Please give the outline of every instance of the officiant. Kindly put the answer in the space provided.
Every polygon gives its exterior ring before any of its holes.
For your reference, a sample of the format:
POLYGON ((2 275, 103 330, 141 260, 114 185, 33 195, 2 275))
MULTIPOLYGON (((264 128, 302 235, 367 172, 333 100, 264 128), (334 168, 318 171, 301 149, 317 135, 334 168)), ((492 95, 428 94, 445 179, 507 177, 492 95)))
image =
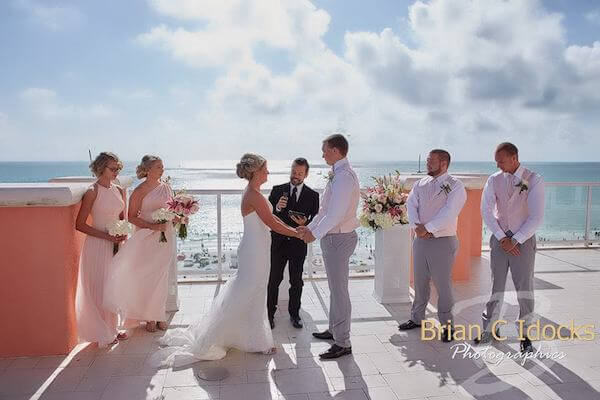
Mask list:
MULTIPOLYGON (((279 286, 283 279, 285 266, 289 264, 289 273, 290 281, 288 310, 293 327, 300 329, 303 327, 299 312, 301 307, 301 299, 303 284, 303 266, 307 253, 307 244, 302 240, 285 236, 272 231, 271 256, 271 266, 268 286, 267 305, 269 322, 272 330, 274 326, 274 317, 277 307, 279 290, 279 286)), ((273 213, 291 227, 306 226, 319 211, 319 194, 304 183, 309 171, 309 162, 304 158, 297 158, 292 163, 289 183, 273 186, 269 196, 269 200, 273 206, 273 213)))

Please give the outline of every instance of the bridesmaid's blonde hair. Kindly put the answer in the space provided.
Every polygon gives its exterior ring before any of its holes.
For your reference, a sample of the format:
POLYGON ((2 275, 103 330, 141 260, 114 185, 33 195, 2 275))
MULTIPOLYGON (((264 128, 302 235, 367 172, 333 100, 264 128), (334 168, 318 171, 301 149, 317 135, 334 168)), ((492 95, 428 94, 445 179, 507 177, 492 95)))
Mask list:
POLYGON ((118 164, 118 168, 121 169, 123 168, 123 164, 120 160, 117 155, 111 152, 101 152, 95 159, 95 160, 90 163, 89 167, 92 172, 96 177, 100 177, 106 168, 110 161, 114 161, 118 164))
POLYGON ((261 169, 265 163, 266 159, 259 155, 254 153, 247 153, 242 156, 240 162, 236 166, 236 170, 237 176, 243 179, 250 181, 254 175, 254 173, 261 169))
POLYGON ((151 168, 153 163, 157 161, 161 161, 161 158, 157 156, 151 155, 144 155, 139 165, 137 166, 136 171, 137 178, 140 179, 147 177, 149 169, 151 168))

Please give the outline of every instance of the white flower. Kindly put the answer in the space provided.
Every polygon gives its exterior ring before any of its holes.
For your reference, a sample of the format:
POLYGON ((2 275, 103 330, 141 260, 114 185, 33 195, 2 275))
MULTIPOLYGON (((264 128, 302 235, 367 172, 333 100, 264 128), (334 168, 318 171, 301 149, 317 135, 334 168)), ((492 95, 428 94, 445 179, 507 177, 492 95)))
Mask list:
POLYGON ((175 218, 175 214, 172 212, 164 208, 160 208, 153 212, 151 216, 154 221, 165 221, 163 222, 171 221, 175 218))
POLYGON ((329 171, 327 175, 326 177, 325 175, 325 179, 327 179, 330 183, 333 180, 335 175, 333 171, 329 171))
POLYGON ((380 203, 376 204, 374 208, 377 213, 381 213, 383 209, 383 208, 382 204, 378 204, 380 203))
POLYGON ((443 192, 447 195, 451 192, 451 188, 449 184, 446 182, 440 186, 441 189, 439 193, 437 194, 441 194, 443 192))
POLYGON ((370 213, 365 212, 361 214, 360 218, 360 222, 361 226, 366 227, 370 227, 370 223, 369 225, 370 219, 370 213))
POLYGON ((515 186, 520 188, 519 193, 519 194, 524 191, 527 191, 529 188, 529 182, 525 179, 521 179, 521 181, 517 184, 515 186))
POLYGON ((133 227, 128 221, 124 220, 116 220, 107 226, 108 234, 111 236, 127 236, 133 232, 133 227))
POLYGON ((391 228, 394 224, 395 222, 391 215, 388 213, 377 213, 375 217, 375 224, 379 227, 383 229, 387 229, 391 228))

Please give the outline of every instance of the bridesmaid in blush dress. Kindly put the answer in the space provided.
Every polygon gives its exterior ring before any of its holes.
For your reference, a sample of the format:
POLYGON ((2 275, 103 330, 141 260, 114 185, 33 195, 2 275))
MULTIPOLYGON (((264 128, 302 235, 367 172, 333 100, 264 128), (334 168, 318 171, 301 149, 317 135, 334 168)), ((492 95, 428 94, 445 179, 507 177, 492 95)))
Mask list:
POLYGON ((155 332, 157 327, 162 330, 167 330, 166 315, 166 304, 168 292, 169 272, 175 253, 174 248, 176 240, 172 222, 157 223, 152 220, 152 213, 161 208, 167 208, 166 203, 174 196, 171 188, 160 180, 164 171, 163 161, 157 156, 145 155, 137 169, 138 179, 146 178, 131 194, 128 215, 130 222, 136 226, 136 231, 114 258, 110 266, 110 276, 104 294, 104 304, 106 308, 119 314, 123 320, 136 324, 140 321, 146 321, 146 329, 150 332, 155 332), (168 242, 160 242, 161 231, 165 233, 168 242))
POLYGON ((118 343, 119 339, 127 339, 126 333, 118 333, 117 328, 117 316, 112 312, 105 310, 102 305, 104 289, 108 274, 108 267, 113 258, 113 246, 125 240, 125 236, 114 237, 107 233, 109 225, 117 220, 124 218, 124 214, 126 202, 125 191, 113 183, 122 167, 122 163, 114 153, 103 152, 90 164, 90 168, 98 179, 86 192, 83 197, 82 202, 76 221, 76 229, 87 235, 84 244, 81 255, 76 298, 76 314, 79 340, 98 343, 99 348, 118 343), (91 226, 87 221, 90 214, 92 218, 91 226))

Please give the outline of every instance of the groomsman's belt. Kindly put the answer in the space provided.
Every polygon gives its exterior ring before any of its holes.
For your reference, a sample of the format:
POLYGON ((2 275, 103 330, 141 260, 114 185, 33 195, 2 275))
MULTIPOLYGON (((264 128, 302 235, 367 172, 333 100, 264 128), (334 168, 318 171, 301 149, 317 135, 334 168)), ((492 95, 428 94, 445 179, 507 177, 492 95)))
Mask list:
POLYGON ((514 235, 514 234, 511 230, 507 230, 505 233, 505 234, 508 238, 512 238, 514 235))

